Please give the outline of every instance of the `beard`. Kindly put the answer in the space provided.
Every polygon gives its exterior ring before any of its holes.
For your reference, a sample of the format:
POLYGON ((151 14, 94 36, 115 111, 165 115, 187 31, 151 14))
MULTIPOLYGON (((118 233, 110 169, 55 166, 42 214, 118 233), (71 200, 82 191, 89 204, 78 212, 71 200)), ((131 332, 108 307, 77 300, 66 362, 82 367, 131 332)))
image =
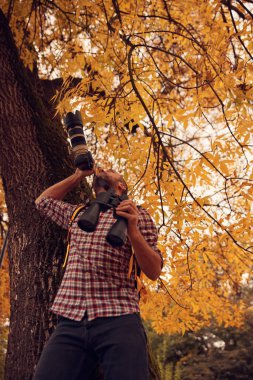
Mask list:
POLYGON ((112 188, 114 188, 114 184, 108 177, 105 173, 101 173, 97 175, 94 178, 92 186, 95 192, 96 193, 98 189, 103 189, 106 191, 107 191, 112 188))

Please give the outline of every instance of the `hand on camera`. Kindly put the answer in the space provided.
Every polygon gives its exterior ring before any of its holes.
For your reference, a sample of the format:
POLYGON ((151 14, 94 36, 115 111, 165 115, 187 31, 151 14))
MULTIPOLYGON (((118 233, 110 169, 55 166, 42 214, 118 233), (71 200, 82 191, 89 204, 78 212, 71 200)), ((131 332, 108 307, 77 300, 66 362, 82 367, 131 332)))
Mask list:
POLYGON ((76 176, 80 179, 82 179, 95 173, 94 166, 93 169, 89 170, 82 170, 78 168, 77 168, 75 172, 75 176, 76 176))

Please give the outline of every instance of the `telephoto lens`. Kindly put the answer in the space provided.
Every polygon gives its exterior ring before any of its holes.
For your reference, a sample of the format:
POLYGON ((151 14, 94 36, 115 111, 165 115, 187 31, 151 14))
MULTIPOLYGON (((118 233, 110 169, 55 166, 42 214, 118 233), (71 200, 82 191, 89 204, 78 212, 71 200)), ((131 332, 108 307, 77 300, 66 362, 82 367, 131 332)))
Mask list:
POLYGON ((75 111, 75 113, 71 112, 67 113, 64 119, 64 123, 67 129, 68 135, 70 139, 72 148, 74 155, 74 162, 75 166, 82 170, 90 170, 93 168, 94 162, 90 151, 88 151, 84 134, 83 128, 83 124, 81 115, 80 111, 75 111))

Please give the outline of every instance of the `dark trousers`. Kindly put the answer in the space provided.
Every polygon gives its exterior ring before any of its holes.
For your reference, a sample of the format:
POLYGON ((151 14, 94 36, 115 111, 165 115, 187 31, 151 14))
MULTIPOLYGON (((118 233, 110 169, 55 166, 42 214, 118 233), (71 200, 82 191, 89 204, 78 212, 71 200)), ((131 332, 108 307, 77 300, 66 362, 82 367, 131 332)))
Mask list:
POLYGON ((93 380, 96 378, 95 373, 98 361, 102 369, 106 380, 148 380, 148 364, 146 344, 146 336, 139 314, 128 314, 123 316, 96 318, 95 320, 88 322, 86 318, 79 322, 62 317, 60 317, 56 328, 45 347, 40 358, 33 380, 93 380))

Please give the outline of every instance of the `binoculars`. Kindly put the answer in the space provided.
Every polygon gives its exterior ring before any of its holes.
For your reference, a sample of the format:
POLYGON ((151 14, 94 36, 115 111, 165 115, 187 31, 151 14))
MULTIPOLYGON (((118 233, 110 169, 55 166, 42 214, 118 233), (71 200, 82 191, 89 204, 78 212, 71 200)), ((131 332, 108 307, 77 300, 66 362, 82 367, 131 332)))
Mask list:
MULTIPOLYGON (((110 190, 104 192, 100 192, 97 196, 95 200, 91 201, 90 205, 83 213, 80 217, 78 222, 78 226, 83 230, 87 232, 93 232, 96 228, 98 221, 100 212, 105 211, 111 208, 115 209, 119 204, 122 201, 129 198, 125 194, 121 196, 116 195, 113 189, 108 189, 110 190)), ((114 247, 119 247, 123 245, 126 240, 127 234, 127 220, 122 217, 117 215, 114 210, 114 216, 116 220, 106 235, 106 239, 109 244, 114 247)))
POLYGON ((81 114, 79 110, 74 113, 70 112, 66 114, 64 119, 64 123, 67 129, 67 132, 71 142, 71 146, 74 154, 74 162, 75 166, 82 170, 90 170, 93 168, 94 162, 90 151, 88 151, 84 134, 83 128, 83 124, 81 114))

